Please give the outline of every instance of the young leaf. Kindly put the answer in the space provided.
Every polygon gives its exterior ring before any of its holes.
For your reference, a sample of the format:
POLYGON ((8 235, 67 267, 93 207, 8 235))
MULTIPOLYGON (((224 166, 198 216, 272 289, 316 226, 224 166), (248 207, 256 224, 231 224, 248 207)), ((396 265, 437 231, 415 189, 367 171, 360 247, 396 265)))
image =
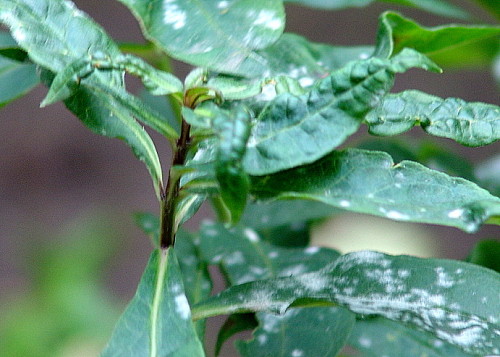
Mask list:
POLYGON ((191 311, 185 295, 181 274, 174 251, 171 247, 166 251, 156 249, 152 254, 138 288, 135 296, 118 322, 110 341, 101 356, 149 356, 153 357, 166 356, 205 356, 202 345, 197 336, 191 318, 191 311))
POLYGON ((361 352, 363 357, 378 357, 382 356, 391 357, 420 357, 424 356, 429 357, 471 357, 458 348, 437 338, 428 332, 413 329, 396 322, 380 317, 374 317, 370 318, 362 319, 357 320, 347 343, 361 352))
POLYGON ((220 314, 260 311, 267 311, 283 313, 291 306, 316 306, 322 303, 339 304, 362 316, 377 315, 400 322, 421 330, 429 331, 437 337, 470 353, 478 355, 500 354, 500 301, 497 296, 500 285, 500 275, 494 271, 471 264, 462 262, 436 259, 424 259, 406 256, 390 256, 379 253, 366 251, 348 254, 339 258, 333 263, 320 271, 291 277, 263 280, 234 286, 211 298, 193 307, 193 318, 197 319, 220 314))
POLYGON ((479 26, 451 25, 435 27, 430 28, 421 26, 415 22, 396 13, 392 12, 384 12, 379 19, 379 27, 377 35, 377 43, 375 51, 375 55, 382 58, 388 58, 406 48, 412 48, 421 53, 431 56, 436 53, 459 46, 470 44, 471 42, 478 41, 492 37, 497 37, 500 33, 500 26, 479 26))
POLYGON ((251 116, 245 108, 239 107, 231 112, 232 117, 224 116, 218 116, 214 121, 214 127, 219 136, 219 143, 216 156, 215 171, 222 199, 229 210, 231 214, 231 221, 233 224, 238 222, 243 212, 245 207, 250 186, 250 181, 248 176, 244 170, 242 164, 242 159, 245 153, 247 143, 250 133, 250 124, 251 116))
POLYGON ((220 2, 213 1, 177 0, 170 1, 166 0, 152 2, 145 0, 119 0, 129 7, 141 23, 145 36, 173 57, 194 65, 212 70, 217 72, 235 74, 243 76, 257 76, 263 73, 266 63, 264 58, 256 53, 255 50, 265 48, 277 40, 283 31, 285 22, 283 4, 279 1, 255 0, 231 0, 220 2))
POLYGON ((1 107, 25 94, 35 87, 40 82, 36 72, 36 66, 32 64, 19 62, 2 57, 0 57, 0 107, 1 107))
POLYGON ((294 198, 309 199, 329 204, 336 207, 352 211, 376 215, 398 220, 438 224, 457 227, 468 232, 476 231, 488 218, 500 215, 500 198, 493 196, 473 183, 460 178, 451 177, 443 173, 431 170, 415 162, 405 161, 395 165, 388 153, 351 149, 340 152, 335 152, 312 164, 272 175, 253 178, 252 193, 259 198, 277 198, 281 199, 294 198))
POLYGON ((249 341, 237 341, 236 345, 242 357, 294 356, 335 356, 344 346, 355 322, 355 315, 343 308, 327 307, 316 307, 312 308, 296 309, 287 311, 284 315, 280 316, 269 314, 258 313, 257 317, 261 326, 253 332, 253 339, 249 341))
POLYGON ((490 144, 500 139, 500 107, 491 104, 479 103, 469 103, 457 98, 450 98, 444 99, 414 90, 410 90, 395 94, 390 94, 384 97, 379 105, 364 118, 371 134, 386 136, 397 135, 410 129, 415 125, 419 125, 429 134, 452 139, 466 146, 480 146, 490 144))
POLYGON ((437 70, 434 64, 418 53, 410 50, 406 50, 390 60, 375 58, 352 62, 338 71, 334 71, 332 75, 320 81, 306 94, 299 96, 288 94, 279 95, 266 106, 258 116, 248 143, 244 162, 245 170, 252 175, 263 175, 276 172, 312 162, 330 152, 342 143, 358 129, 365 114, 377 105, 380 100, 392 86, 395 73, 403 72, 413 67, 437 70))

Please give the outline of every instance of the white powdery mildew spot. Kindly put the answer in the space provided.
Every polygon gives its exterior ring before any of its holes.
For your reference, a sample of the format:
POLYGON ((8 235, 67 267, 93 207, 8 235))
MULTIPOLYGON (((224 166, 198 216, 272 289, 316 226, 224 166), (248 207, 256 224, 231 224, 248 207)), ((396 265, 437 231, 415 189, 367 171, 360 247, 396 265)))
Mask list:
POLYGON ((224 260, 225 264, 230 265, 228 266, 235 265, 239 265, 245 263, 245 259, 242 252, 238 251, 235 251, 225 257, 224 260))
POLYGON ((450 277, 448 273, 445 272, 443 267, 437 267, 434 269, 437 275, 437 280, 436 285, 440 287, 449 288, 450 288, 455 285, 455 281, 450 277))
MULTIPOLYGON (((257 25, 261 25, 268 28, 272 30, 278 30, 281 26, 282 28, 283 23, 282 19, 276 16, 277 14, 273 11, 263 9, 258 13, 257 17, 252 24, 257 25)), ((253 13, 252 15, 249 17, 253 17, 253 13)))
POLYGON ((260 239, 257 233, 251 229, 250 228, 246 228, 244 231, 244 234, 246 238, 252 242, 259 242, 260 240, 260 239))
POLYGON ((464 210, 462 209, 456 209, 449 212, 448 213, 448 217, 450 218, 457 219, 461 217, 464 213, 464 210))
POLYGON ((388 218, 392 219, 397 220, 405 221, 410 219, 410 217, 408 215, 398 211, 392 210, 386 210, 385 208, 381 207, 380 206, 379 211, 382 213, 388 218))
POLYGON ((320 248, 316 246, 313 246, 306 248, 304 252, 305 252, 305 254, 309 255, 313 255, 319 252, 320 248))
POLYGON ((175 4, 176 0, 164 0, 163 5, 164 12, 163 15, 163 20, 165 24, 172 25, 173 29, 177 30, 183 28, 186 24, 187 15, 186 12, 179 8, 178 4, 175 4))
POLYGON ((304 351, 303 351, 299 349, 294 349, 291 354, 291 357, 300 357, 304 356, 304 351))
POLYGON ((295 277, 296 281, 302 286, 309 292, 318 292, 326 289, 330 281, 327 277, 319 275, 315 273, 308 274, 303 274, 295 277))
POLYGON ((219 1, 217 5, 217 8, 222 9, 226 9, 229 5, 229 1, 223 0, 221 1, 219 1))
POLYGON ((22 28, 18 27, 12 33, 12 35, 17 42, 23 42, 26 38, 27 37, 26 33, 22 28))
POLYGON ((372 269, 374 270, 369 270, 365 272, 365 276, 373 280, 384 287, 385 292, 390 293, 401 292, 405 290, 406 286, 403 279, 399 275, 399 274, 391 269, 372 269))
POLYGON ((292 266, 285 269, 281 271, 280 276, 296 276, 300 274, 303 274, 307 269, 307 267, 303 264, 297 264, 299 265, 292 266))
POLYGON ((180 294, 175 297, 176 312, 179 314, 182 319, 186 320, 190 318, 191 316, 191 312, 189 304, 187 299, 185 295, 184 294, 180 294))
POLYGON ((340 206, 346 208, 346 207, 350 207, 351 206, 351 202, 347 200, 341 200, 339 203, 340 206))
POLYGON ((368 348, 372 345, 372 340, 369 338, 363 336, 358 339, 359 344, 363 347, 368 348))
POLYGON ((365 266, 369 264, 374 264, 384 268, 388 268, 391 264, 391 260, 385 258, 383 254, 381 253, 370 251, 358 251, 360 252, 351 253, 347 255, 343 256, 335 261, 333 265, 330 269, 332 270, 338 268, 344 271, 346 271, 356 266, 365 266))
POLYGON ((260 334, 257 336, 257 340, 260 345, 264 345, 267 341, 267 336, 264 334, 260 334))

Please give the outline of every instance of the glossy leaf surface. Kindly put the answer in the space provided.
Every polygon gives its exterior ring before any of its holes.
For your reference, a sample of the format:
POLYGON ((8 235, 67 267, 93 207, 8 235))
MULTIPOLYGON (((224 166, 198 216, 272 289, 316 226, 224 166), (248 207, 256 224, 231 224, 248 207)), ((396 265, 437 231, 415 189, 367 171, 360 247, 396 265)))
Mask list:
POLYGON ((285 22, 282 1, 252 0, 205 1, 189 0, 164 0, 152 2, 145 0, 119 0, 131 9, 141 23, 146 37, 155 43, 173 57, 194 65, 210 69, 218 72, 236 74, 244 76, 256 76, 261 74, 266 63, 265 59, 254 51, 265 48, 277 40, 283 31, 285 22))
POLYGON ((424 356, 431 357, 466 357, 471 355, 448 343, 427 332, 416 330, 390 320, 383 318, 377 317, 357 320, 348 341, 349 345, 354 347, 361 352, 361 356, 366 357, 378 357, 382 356, 393 357, 420 357, 424 356))
POLYGON ((429 134, 452 139, 464 145, 471 146, 480 146, 492 143, 500 139, 500 107, 491 104, 479 103, 470 103, 457 98, 450 98, 444 99, 417 91, 412 90, 396 94, 390 94, 384 97, 380 105, 366 116, 365 120, 369 127, 369 131, 373 134, 386 136, 397 135, 410 129, 415 125, 419 125, 429 134))
POLYGON ((271 311, 283 313, 291 306, 314 306, 327 302, 344 306, 357 314, 365 316, 377 315, 433 333, 437 337, 470 353, 477 354, 498 354, 500 342, 500 302, 498 295, 500 280, 499 274, 491 270, 463 262, 434 259, 424 259, 405 256, 390 256, 379 253, 366 251, 348 254, 339 258, 321 271, 284 278, 271 279, 252 282, 232 287, 192 308, 194 319, 221 314, 256 311, 271 311))
POLYGON ((289 310, 283 315, 258 313, 257 318, 261 326, 253 332, 253 339, 245 342, 239 340, 236 346, 243 357, 315 356, 320 357, 335 356, 344 346, 355 322, 354 314, 342 308, 328 307, 315 307, 289 310))
POLYGON ((152 254, 135 296, 118 322, 110 341, 101 356, 149 356, 153 357, 166 356, 182 356, 189 357, 205 356, 202 346, 196 334, 191 318, 190 306, 184 293, 181 273, 173 249, 166 251, 155 250, 152 254))
POLYGON ((379 17, 379 27, 377 35, 377 43, 375 55, 384 58, 388 58, 406 48, 412 48, 426 55, 432 56, 432 54, 437 53, 460 46, 470 44, 471 42, 478 41, 500 35, 500 26, 476 26, 452 25, 433 27, 424 27, 411 20, 393 12, 386 12, 379 17))
POLYGON ((331 151, 341 144, 359 128, 362 118, 371 108, 375 107, 388 90, 392 87, 395 73, 403 72, 412 67, 417 67, 434 70, 438 70, 431 61, 413 51, 407 50, 390 60, 384 60, 377 58, 352 62, 321 81, 304 95, 283 94, 278 96, 267 105, 258 116, 250 137, 244 161, 245 170, 252 175, 262 175, 280 171, 315 161, 331 151))
POLYGON ((377 215, 397 220, 439 224, 457 227, 469 232, 473 232, 490 217, 500 215, 500 198, 494 196, 472 183, 463 179, 451 177, 443 173, 431 170, 415 162, 405 161, 395 164, 387 153, 352 149, 340 152, 335 152, 312 164, 272 175, 254 178, 252 191, 255 196, 261 198, 296 198, 316 200, 340 208, 352 211, 377 215))

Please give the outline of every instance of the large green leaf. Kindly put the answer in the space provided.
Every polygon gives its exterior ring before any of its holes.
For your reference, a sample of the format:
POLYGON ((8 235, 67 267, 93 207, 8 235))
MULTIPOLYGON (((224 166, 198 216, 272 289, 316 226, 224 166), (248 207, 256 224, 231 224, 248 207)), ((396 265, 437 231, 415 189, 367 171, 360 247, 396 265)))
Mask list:
POLYGON ((327 307, 316 307, 304 309, 293 309, 280 316, 272 314, 258 313, 257 318, 261 326, 253 332, 253 339, 249 341, 237 341, 237 347, 242 357, 268 357, 303 356, 326 357, 335 356, 344 346, 355 322, 355 318, 353 314, 343 308, 327 307))
POLYGON ((452 139, 464 145, 471 146, 480 146, 492 143, 500 139, 500 107, 491 104, 479 103, 469 103, 457 98, 450 98, 444 99, 418 91, 412 90, 396 94, 390 94, 384 97, 380 105, 365 117, 370 133, 384 136, 397 135, 410 129, 415 125, 419 125, 429 134, 452 139))
POLYGON ((475 355, 500 354, 500 300, 497 295, 500 288, 500 275, 491 270, 464 262, 435 259, 424 259, 406 256, 390 256, 379 253, 366 251, 348 254, 339 258, 321 271, 288 277, 256 281, 232 287, 209 299, 193 307, 193 318, 197 319, 220 314, 248 312, 253 311, 270 311, 283 313, 291 306, 316 306, 322 303, 329 303, 341 305, 362 316, 377 315, 406 324, 415 328, 432 332, 436 337, 475 355))
MULTIPOLYGON (((266 278, 295 275, 318 270, 338 257, 339 253, 330 249, 316 247, 292 248, 276 247, 261 239, 257 233, 250 228, 236 227, 228 230, 222 224, 206 223, 200 229, 200 250, 205 260, 213 264, 219 264, 228 280, 229 284, 234 285, 266 278)), ((267 347, 261 346, 262 353, 268 356, 291 355, 287 348, 281 350, 279 346, 290 345, 296 339, 295 335, 303 331, 304 324, 311 324, 316 323, 318 319, 325 319, 323 323, 328 325, 333 331, 338 328, 347 335, 337 335, 338 339, 334 338, 334 331, 329 336, 327 344, 321 348, 327 350, 341 347, 350 330, 347 326, 352 326, 354 320, 348 312, 334 309, 320 310, 313 311, 303 311, 299 315, 292 313, 282 318, 261 313, 258 317, 261 327, 254 335, 260 341, 265 338, 267 347), (274 321, 274 325, 281 325, 280 329, 267 330, 268 321, 274 321), (304 323, 298 324, 299 319, 304 319, 304 323), (341 322, 340 317, 346 318, 341 322)), ((247 344, 240 344, 244 356, 260 355, 255 349, 258 342, 251 342, 247 344)), ((305 355, 320 356, 322 349, 314 350, 314 345, 309 345, 305 340, 301 348, 306 351, 305 355)))
POLYGON ((315 200, 352 211, 371 214, 397 220, 430 223, 457 227, 469 232, 476 231, 488 218, 500 215, 500 198, 491 195, 485 190, 466 180, 449 176, 443 173, 432 170, 412 161, 405 161, 395 164, 387 153, 354 149, 348 149, 340 152, 335 152, 312 164, 272 175, 259 177, 254 177, 252 193, 259 198, 298 198, 315 200))
POLYGON ((360 351, 362 357, 378 357, 382 356, 391 357, 420 357, 424 356, 429 357, 466 357, 471 355, 465 353, 458 348, 437 338, 428 332, 413 329, 398 323, 379 317, 362 319, 356 321, 356 323, 349 338, 348 344, 360 351))
POLYGON ((25 94, 35 87, 40 82, 36 72, 36 65, 29 63, 25 63, 12 60, 2 57, 0 57, 0 107, 1 107, 8 103, 25 94))
POLYGON ((415 22, 396 13, 392 12, 384 12, 379 19, 379 25, 375 55, 384 58, 388 58, 406 48, 412 48, 431 57, 431 59, 433 54, 438 54, 448 49, 454 49, 459 46, 467 45, 472 42, 500 36, 500 26, 478 26, 450 25, 434 27, 430 28, 421 26, 415 22))
POLYGON ((193 0, 164 0, 152 2, 148 0, 119 0, 131 9, 141 23, 145 36, 173 57, 194 65, 207 68, 219 72, 236 74, 244 76, 256 76, 263 73, 266 63, 265 59, 254 51, 265 48, 277 40, 283 31, 285 22, 282 1, 252 0, 205 1, 193 0))
POLYGON ((147 356, 156 357, 163 356, 188 357, 205 356, 202 345, 197 336, 191 317, 190 307, 184 292, 181 274, 173 248, 165 251, 156 249, 152 254, 135 296, 118 322, 110 341, 101 356, 147 356))
POLYGON ((376 106, 380 100, 392 86, 395 73, 403 72, 413 67, 437 70, 433 63, 423 56, 411 50, 406 50, 390 60, 375 58, 351 62, 346 66, 321 81, 308 92, 300 96, 285 93, 270 101, 258 116, 250 137, 244 161, 245 170, 252 175, 262 175, 280 171, 315 161, 331 151, 341 144, 359 128, 362 118, 368 111, 376 106))
MULTIPOLYGON (((48 71, 55 75, 83 58, 93 58, 95 54, 105 55, 111 58, 121 55, 117 46, 103 30, 83 13, 75 8, 72 2, 66 1, 32 0, 0 0, 0 21, 9 26, 14 38, 22 48, 28 52, 31 60, 47 70, 43 73, 46 83, 52 83, 53 77, 48 71)), ((110 88, 122 89, 123 85, 123 74, 113 71, 97 71, 88 80, 87 85, 94 84, 91 89, 82 86, 74 88, 74 95, 65 101, 66 106, 82 120, 90 129, 99 134, 124 140, 132 149, 135 155, 146 164, 152 177, 154 186, 158 196, 162 179, 162 174, 157 152, 149 136, 135 120, 128 108, 124 108, 123 102, 108 94, 107 90, 99 87, 99 83, 105 83, 110 88)))

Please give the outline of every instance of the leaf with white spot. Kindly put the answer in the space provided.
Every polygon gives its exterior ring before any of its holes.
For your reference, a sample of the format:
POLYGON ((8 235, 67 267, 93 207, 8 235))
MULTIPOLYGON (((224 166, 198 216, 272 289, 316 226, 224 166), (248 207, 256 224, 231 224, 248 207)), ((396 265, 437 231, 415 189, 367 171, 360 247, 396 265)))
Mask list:
POLYGON ((334 152, 312 164, 271 175, 253 178, 252 194, 261 199, 307 199, 321 202, 350 211, 371 214, 396 220, 438 224, 456 227, 472 233, 490 219, 494 223, 494 217, 500 216, 500 198, 493 196, 488 192, 471 182, 461 178, 452 177, 440 172, 429 169, 415 162, 405 161, 395 164, 390 156, 383 152, 354 149, 349 149, 339 152, 334 152))
POLYGON ((357 131, 364 116, 377 105, 382 98, 392 87, 395 75, 414 67, 424 68, 438 71, 437 67, 424 56, 412 50, 402 52, 390 60, 386 59, 372 58, 365 60, 354 61, 321 80, 305 94, 298 96, 287 93, 279 95, 267 104, 257 117, 248 143, 244 161, 245 170, 252 175, 263 175, 280 171, 315 161, 336 148, 357 131))
POLYGON ((473 354, 493 355, 500 353, 500 274, 488 269, 464 262, 436 259, 424 259, 406 256, 391 256, 380 253, 366 251, 347 254, 337 259, 330 265, 319 271, 290 277, 262 280, 234 286, 207 300, 193 307, 193 317, 197 319, 222 314, 261 311, 283 313, 290 307, 298 306, 302 307, 328 303, 341 305, 361 316, 377 315, 400 322, 417 329, 428 331, 438 338, 473 354))
POLYGON ((236 345, 242 357, 259 357, 280 356, 305 357, 336 356, 345 344, 355 322, 355 315, 343 308, 327 307, 289 309, 284 315, 258 313, 257 318, 260 324, 259 328, 253 332, 253 339, 249 341, 237 341, 236 345))
POLYGON ((456 98, 450 98, 444 99, 414 90, 411 90, 385 96, 380 104, 364 118, 371 134, 386 136, 396 135, 409 130, 415 125, 419 125, 429 134, 452 139, 466 146, 481 146, 490 144, 500 139, 500 107, 495 105, 476 102, 472 103, 456 98))
POLYGON ((102 357, 121 356, 148 356, 152 357, 165 356, 205 357, 202 345, 197 336, 191 317, 190 307, 184 292, 182 277, 174 251, 171 247, 167 250, 155 250, 152 254, 138 288, 137 292, 118 322, 107 346, 101 355, 102 357))
POLYGON ((209 1, 187 0, 164 0, 152 2, 148 0, 119 0, 129 7, 141 23, 145 36, 173 57, 188 63, 218 72, 235 74, 243 76, 257 76, 262 73, 266 65, 266 60, 255 51, 267 47, 276 41, 283 32, 285 21, 283 5, 281 1, 256 0, 227 0, 209 1))
POLYGON ((280 276, 288 276, 301 274, 321 269, 326 264, 335 260, 339 253, 330 249, 317 247, 295 248, 276 247, 267 242, 261 240, 258 234, 252 229, 238 226, 227 230, 222 224, 204 223, 200 231, 200 251, 204 260, 212 264, 220 264, 230 284, 235 285, 257 280, 280 276))
POLYGON ((437 338, 429 332, 413 329, 402 324, 379 317, 374 317, 370 318, 357 320, 349 337, 348 344, 361 352, 363 357, 378 357, 382 356, 391 357, 420 357, 424 356, 429 357, 470 357, 471 355, 448 343, 442 340, 437 338))

